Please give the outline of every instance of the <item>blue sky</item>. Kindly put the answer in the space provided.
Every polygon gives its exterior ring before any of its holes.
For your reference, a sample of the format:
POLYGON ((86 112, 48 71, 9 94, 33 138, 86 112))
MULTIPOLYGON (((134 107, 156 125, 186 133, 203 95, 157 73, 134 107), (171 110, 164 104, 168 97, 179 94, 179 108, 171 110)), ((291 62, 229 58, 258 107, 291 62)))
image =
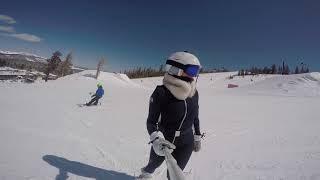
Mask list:
POLYGON ((48 57, 57 49, 65 53, 73 51, 76 64, 94 68, 99 58, 103 57, 107 59, 107 70, 116 71, 138 66, 158 66, 165 62, 166 57, 171 53, 177 51, 187 50, 197 55, 204 67, 225 67, 231 69, 245 68, 253 65, 262 66, 281 63, 283 58, 293 68, 302 61, 310 66, 313 71, 320 71, 320 22, 320 2, 315 0, 264 0, 221 0, 217 1, 211 0, 193 1, 185 0, 181 1, 165 0, 158 1, 152 0, 139 0, 97 1, 91 0, 63 1, 57 0, 53 1, 35 0, 22 1, 13 0, 1 2, 0 17, 0 50, 25 51, 48 57))

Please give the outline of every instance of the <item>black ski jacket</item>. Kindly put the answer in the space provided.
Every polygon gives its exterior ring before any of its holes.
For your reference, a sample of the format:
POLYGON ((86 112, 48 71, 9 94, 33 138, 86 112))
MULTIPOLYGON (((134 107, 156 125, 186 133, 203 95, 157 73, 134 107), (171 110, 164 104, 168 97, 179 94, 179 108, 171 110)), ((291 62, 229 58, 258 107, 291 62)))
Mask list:
MULTIPOLYGON (((157 86, 150 98, 149 108, 149 112, 147 120, 147 129, 149 134, 157 130, 157 129, 163 133, 166 139, 172 140, 182 121, 186 111, 185 104, 183 100, 179 100, 173 96, 169 90, 163 85, 157 86), (159 115, 161 119, 158 125, 159 115)), ((194 128, 195 134, 200 135, 200 130, 198 114, 199 114, 199 109, 198 100, 199 98, 197 90, 194 96, 186 99, 187 108, 187 112, 186 117, 182 125, 181 130, 181 135, 186 134, 192 131, 192 125, 194 128)))

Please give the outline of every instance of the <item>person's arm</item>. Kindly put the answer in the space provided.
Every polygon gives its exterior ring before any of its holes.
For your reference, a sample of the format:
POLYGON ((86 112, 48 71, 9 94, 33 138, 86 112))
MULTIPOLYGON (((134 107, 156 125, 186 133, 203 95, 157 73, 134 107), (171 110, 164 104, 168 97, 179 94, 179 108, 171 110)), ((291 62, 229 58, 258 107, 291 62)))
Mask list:
POLYGON ((98 91, 98 88, 96 91, 91 97, 95 97, 97 95, 98 91))
POLYGON ((196 112, 196 116, 194 122, 194 126, 195 134, 197 135, 201 135, 200 127, 199 116, 199 106, 198 104, 199 96, 197 91, 195 95, 196 97, 196 102, 197 104, 196 109, 197 107, 196 112))
POLYGON ((157 124, 159 119, 160 113, 161 95, 161 91, 158 86, 151 96, 149 102, 149 112, 147 120, 147 128, 149 135, 154 132, 157 131, 157 124))

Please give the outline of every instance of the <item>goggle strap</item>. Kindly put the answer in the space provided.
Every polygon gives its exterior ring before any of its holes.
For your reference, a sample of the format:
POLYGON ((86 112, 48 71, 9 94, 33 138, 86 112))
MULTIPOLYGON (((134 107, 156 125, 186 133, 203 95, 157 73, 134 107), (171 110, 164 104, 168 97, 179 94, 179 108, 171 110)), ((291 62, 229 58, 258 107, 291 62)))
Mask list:
POLYGON ((185 65, 182 64, 172 60, 167 60, 166 63, 167 64, 171 65, 183 70, 185 69, 185 65))

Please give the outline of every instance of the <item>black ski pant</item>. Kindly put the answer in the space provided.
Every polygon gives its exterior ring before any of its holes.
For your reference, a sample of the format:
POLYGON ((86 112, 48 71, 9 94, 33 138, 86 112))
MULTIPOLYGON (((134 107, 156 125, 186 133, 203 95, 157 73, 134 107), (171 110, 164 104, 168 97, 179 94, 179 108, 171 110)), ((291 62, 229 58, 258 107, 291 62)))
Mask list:
POLYGON ((97 105, 99 100, 101 97, 95 96, 94 96, 92 100, 88 103, 85 104, 88 106, 89 106, 93 104, 93 105, 97 105))
MULTIPOLYGON (((178 166, 183 170, 187 164, 190 158, 193 151, 194 141, 194 137, 192 131, 191 132, 191 133, 178 137, 177 136, 174 144, 176 145, 176 149, 172 152, 172 156, 174 157, 177 162, 178 166)), ((153 173, 155 170, 157 168, 162 164, 166 157, 162 156, 158 156, 154 151, 152 147, 151 148, 149 159, 149 161, 146 167, 142 168, 145 169, 143 170, 149 173, 153 173)), ((169 180, 170 180, 169 174, 167 171, 167 176, 169 180)))

